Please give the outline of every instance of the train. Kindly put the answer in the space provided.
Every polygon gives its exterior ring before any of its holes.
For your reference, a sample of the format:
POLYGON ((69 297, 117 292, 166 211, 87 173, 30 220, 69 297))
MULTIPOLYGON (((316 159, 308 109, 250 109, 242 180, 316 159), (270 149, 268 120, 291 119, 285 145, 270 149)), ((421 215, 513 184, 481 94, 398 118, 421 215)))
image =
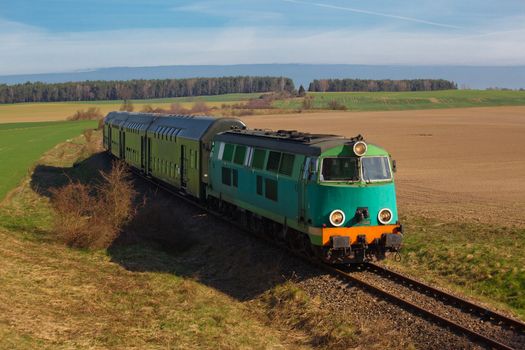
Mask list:
POLYGON ((384 148, 368 142, 360 135, 350 137, 285 130, 250 129, 240 119, 205 116, 166 115, 128 112, 111 112, 103 120, 103 147, 112 156, 125 162, 138 173, 169 188, 244 227, 248 231, 283 244, 299 254, 330 264, 352 264, 384 259, 388 254, 400 252, 403 239, 403 228, 398 217, 394 176, 396 163, 384 148))

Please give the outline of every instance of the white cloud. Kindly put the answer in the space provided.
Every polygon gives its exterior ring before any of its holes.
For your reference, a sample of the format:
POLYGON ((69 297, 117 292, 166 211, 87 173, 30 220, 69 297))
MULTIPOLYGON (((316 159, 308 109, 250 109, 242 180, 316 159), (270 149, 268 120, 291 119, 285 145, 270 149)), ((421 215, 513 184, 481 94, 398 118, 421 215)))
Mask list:
POLYGON ((525 47, 523 43, 523 32, 507 28, 501 33, 482 36, 462 37, 448 33, 400 32, 389 29, 361 30, 308 31, 302 28, 279 27, 267 28, 247 27, 179 29, 143 29, 74 33, 53 33, 12 22, 0 21, 0 75, 57 72, 115 66, 146 66, 188 64, 286 63, 409 64, 417 65, 428 64, 507 65, 525 64, 525 47))

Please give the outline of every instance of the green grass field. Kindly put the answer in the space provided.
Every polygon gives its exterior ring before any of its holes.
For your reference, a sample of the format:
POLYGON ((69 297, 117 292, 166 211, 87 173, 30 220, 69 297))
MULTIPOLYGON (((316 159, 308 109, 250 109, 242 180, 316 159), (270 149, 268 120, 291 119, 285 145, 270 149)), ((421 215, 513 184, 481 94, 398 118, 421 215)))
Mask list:
POLYGON ((80 122, 50 122, 28 123, 0 124, 0 200, 6 195, 9 190, 13 189, 26 174, 28 170, 41 156, 45 152, 53 147, 57 144, 81 134, 86 129, 96 127, 97 122, 93 121, 82 121, 80 122))
MULTIPOLYGON (((331 109, 330 104, 333 100, 343 106, 349 111, 382 111, 476 107, 505 106, 516 106, 525 105, 525 91, 495 91, 473 90, 447 90, 445 91, 411 92, 362 92, 308 93, 308 96, 313 96, 312 109, 326 110, 331 109)), ((120 108, 122 101, 80 101, 78 102, 27 103, 0 105, 0 123, 51 121, 64 120, 79 110, 97 106, 104 115, 120 108)), ((140 111, 146 104, 156 108, 169 109, 170 104, 179 103, 186 108, 191 108, 196 101, 204 101, 210 107, 220 108, 223 104, 230 104, 241 103, 250 99, 260 97, 261 93, 235 94, 143 100, 132 100, 136 112, 140 111)), ((276 101, 272 104, 276 109, 289 110, 303 109, 303 98, 290 98, 276 101)))
MULTIPOLYGON (((313 96, 313 109, 330 109, 329 105, 330 101, 336 101, 340 104, 346 107, 347 111, 371 111, 394 110, 405 110, 451 108, 525 105, 525 91, 496 91, 474 90, 446 90, 442 91, 404 92, 338 92, 316 93, 308 93, 307 96, 313 96)), ((303 104, 303 98, 294 98, 296 99, 281 100, 274 103, 274 107, 286 109, 300 109, 303 104)))

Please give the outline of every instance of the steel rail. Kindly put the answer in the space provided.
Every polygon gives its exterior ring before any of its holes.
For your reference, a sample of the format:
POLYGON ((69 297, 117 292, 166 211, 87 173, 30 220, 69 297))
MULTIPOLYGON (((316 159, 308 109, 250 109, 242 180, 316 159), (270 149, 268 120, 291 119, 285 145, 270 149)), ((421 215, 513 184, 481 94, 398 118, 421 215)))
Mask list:
POLYGON ((376 294, 397 304, 405 308, 411 309, 417 313, 435 321, 442 325, 450 328, 456 332, 463 334, 474 340, 490 346, 497 349, 508 350, 516 350, 511 347, 491 338, 485 336, 461 325, 451 320, 436 314, 411 302, 397 296, 381 288, 369 283, 362 279, 357 277, 353 274, 349 273, 337 268, 326 265, 322 265, 323 268, 333 274, 341 278, 354 282, 376 294))
MULTIPOLYGON (((415 304, 399 297, 383 289, 373 285, 349 273, 337 268, 308 258, 294 251, 288 250, 294 255, 324 270, 333 275, 356 283, 372 292, 377 294, 405 308, 420 314, 440 324, 453 330, 457 333, 463 334, 476 341, 491 346, 496 349, 507 350, 517 350, 504 344, 480 334, 453 321, 438 315, 415 304)), ((213 211, 192 199, 187 197, 184 193, 177 191, 162 183, 144 175, 139 171, 130 167, 133 173, 137 174, 141 178, 194 206, 211 214, 219 219, 235 226, 245 232, 254 233, 239 223, 229 220, 221 213, 213 211)), ((260 235, 256 235, 273 245, 282 248, 284 247, 260 235)))
POLYGON ((520 331, 525 332, 525 323, 496 312, 465 299, 449 293, 427 284, 416 280, 412 278, 374 263, 366 263, 367 266, 371 267, 372 272, 377 273, 378 270, 382 274, 387 275, 387 277, 391 276, 405 284, 418 288, 426 294, 430 294, 436 296, 466 309, 471 312, 475 312, 490 319, 507 325, 520 331))

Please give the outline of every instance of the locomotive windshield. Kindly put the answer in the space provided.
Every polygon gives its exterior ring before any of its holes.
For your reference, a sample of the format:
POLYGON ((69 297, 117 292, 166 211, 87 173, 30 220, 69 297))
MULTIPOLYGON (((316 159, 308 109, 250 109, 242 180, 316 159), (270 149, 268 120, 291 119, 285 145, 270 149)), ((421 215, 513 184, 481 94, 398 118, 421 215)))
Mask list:
POLYGON ((366 182, 375 181, 383 181, 391 179, 391 173, 390 168, 389 161, 388 157, 363 157, 362 160, 363 178, 366 182))
POLYGON ((374 157, 363 157, 359 158, 353 157, 329 157, 323 159, 322 164, 321 181, 345 181, 352 182, 359 181, 361 177, 366 182, 388 181, 392 178, 389 159, 388 157, 380 156, 374 157), (362 172, 359 171, 361 167, 362 172))
POLYGON ((324 158, 322 164, 322 181, 358 181, 359 179, 358 158, 324 158))

